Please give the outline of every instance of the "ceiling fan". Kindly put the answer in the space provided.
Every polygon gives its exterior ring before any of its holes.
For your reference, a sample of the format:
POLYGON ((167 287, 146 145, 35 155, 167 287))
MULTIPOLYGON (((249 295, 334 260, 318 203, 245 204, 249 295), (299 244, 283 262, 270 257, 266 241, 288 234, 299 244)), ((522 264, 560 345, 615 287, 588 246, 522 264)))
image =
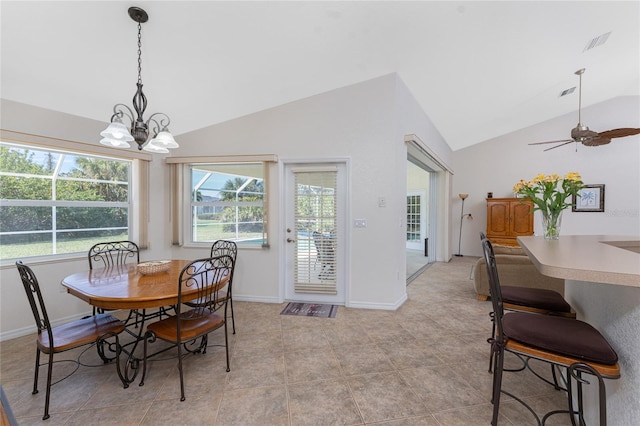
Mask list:
POLYGON ((612 138, 619 138, 633 135, 640 134, 640 128, 622 128, 614 129, 602 132, 596 132, 591 130, 581 122, 581 98, 582 76, 586 69, 582 68, 574 73, 579 76, 579 118, 577 126, 571 130, 571 139, 558 140, 532 143, 528 145, 535 145, 557 143, 558 145, 545 149, 546 151, 566 145, 573 142, 580 143, 586 146, 595 146, 604 145, 610 143, 612 138))

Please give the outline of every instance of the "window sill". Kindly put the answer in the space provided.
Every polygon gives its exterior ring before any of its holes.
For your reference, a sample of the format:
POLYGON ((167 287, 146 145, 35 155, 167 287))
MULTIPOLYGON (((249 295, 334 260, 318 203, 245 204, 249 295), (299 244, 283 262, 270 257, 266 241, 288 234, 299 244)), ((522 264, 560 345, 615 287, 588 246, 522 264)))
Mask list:
POLYGON ((37 265, 56 264, 66 262, 74 262, 87 259, 87 253, 71 253, 73 254, 40 256, 34 257, 27 257, 10 259, 0 260, 0 270, 15 268, 15 262, 20 260, 30 265, 37 265))

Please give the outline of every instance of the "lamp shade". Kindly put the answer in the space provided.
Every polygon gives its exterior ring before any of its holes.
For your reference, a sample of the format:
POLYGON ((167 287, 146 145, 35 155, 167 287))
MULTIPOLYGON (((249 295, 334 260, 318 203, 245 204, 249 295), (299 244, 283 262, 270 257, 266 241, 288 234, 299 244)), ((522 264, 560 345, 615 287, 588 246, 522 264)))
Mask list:
POLYGON ((131 146, 128 141, 114 139, 106 137, 100 141, 101 144, 112 147, 121 148, 130 148, 131 146))
POLYGON ((178 148, 179 144, 175 140, 173 136, 167 131, 161 131, 149 142, 155 146, 170 149, 178 148))
POLYGON ((123 123, 118 121, 114 121, 109 124, 107 128, 100 133, 103 137, 108 139, 127 142, 134 141, 134 139, 129 130, 123 123))
POLYGON ((153 139, 143 147, 143 150, 148 152, 157 153, 168 153, 169 151, 168 149, 162 146, 154 144, 154 139, 153 139))

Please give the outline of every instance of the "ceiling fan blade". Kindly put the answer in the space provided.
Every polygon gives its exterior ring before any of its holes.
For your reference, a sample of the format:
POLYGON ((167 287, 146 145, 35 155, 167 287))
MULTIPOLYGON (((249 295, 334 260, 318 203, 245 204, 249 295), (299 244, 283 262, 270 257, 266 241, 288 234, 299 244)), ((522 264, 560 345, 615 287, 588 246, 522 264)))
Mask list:
POLYGON ((619 129, 614 129, 598 133, 601 138, 617 138, 640 134, 640 128, 617 128, 619 129))
POLYGON ((582 141, 583 145, 588 146, 598 146, 607 144, 611 142, 611 138, 599 137, 597 138, 591 138, 584 141, 582 141))
POLYGON ((573 139, 565 139, 561 140, 550 141, 542 142, 530 143, 527 145, 536 145, 545 144, 556 143, 573 142, 573 139))
POLYGON ((565 142, 553 147, 543 150, 543 152, 545 152, 568 144, 574 142, 573 140, 567 140, 565 142))

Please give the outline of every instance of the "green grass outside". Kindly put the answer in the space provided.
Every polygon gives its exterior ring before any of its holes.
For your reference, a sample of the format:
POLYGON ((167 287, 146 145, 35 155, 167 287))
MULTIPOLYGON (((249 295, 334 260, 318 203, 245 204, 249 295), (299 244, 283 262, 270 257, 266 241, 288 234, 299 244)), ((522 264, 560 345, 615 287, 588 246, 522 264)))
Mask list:
MULTIPOLYGON (((199 221, 196 231, 193 236, 195 241, 215 241, 221 239, 225 239, 227 240, 236 238, 236 233, 224 230, 224 224, 215 222, 199 221)), ((242 239, 251 239, 262 238, 262 232, 248 232, 246 233, 241 233, 237 236, 242 239)))
MULTIPOLYGON (((53 254, 52 246, 52 242, 38 242, 40 243, 17 244, 0 244, 0 259, 16 259, 25 257, 49 255, 53 254)), ((106 241, 115 241, 128 239, 128 234, 125 232, 119 235, 112 235, 108 237, 97 237, 77 239, 66 241, 59 241, 57 244, 57 254, 80 253, 87 253, 91 246, 99 242, 106 241)))
MULTIPOLYGON (((49 255, 53 254, 52 246, 52 242, 40 242, 38 243, 16 244, 0 244, 0 259, 17 259, 25 257, 40 256, 49 255)), ((107 237, 97 237, 69 240, 71 241, 58 241, 57 246, 57 254, 82 253, 86 253, 91 246, 99 242, 124 240, 128 239, 128 234, 125 232, 119 235, 114 235, 107 237)), ((224 231, 222 223, 210 222, 204 223, 202 222, 198 224, 196 241, 204 242, 215 241, 221 239, 232 240, 236 238, 235 232, 224 231)), ((240 233, 240 239, 262 239, 262 232, 240 233)))

